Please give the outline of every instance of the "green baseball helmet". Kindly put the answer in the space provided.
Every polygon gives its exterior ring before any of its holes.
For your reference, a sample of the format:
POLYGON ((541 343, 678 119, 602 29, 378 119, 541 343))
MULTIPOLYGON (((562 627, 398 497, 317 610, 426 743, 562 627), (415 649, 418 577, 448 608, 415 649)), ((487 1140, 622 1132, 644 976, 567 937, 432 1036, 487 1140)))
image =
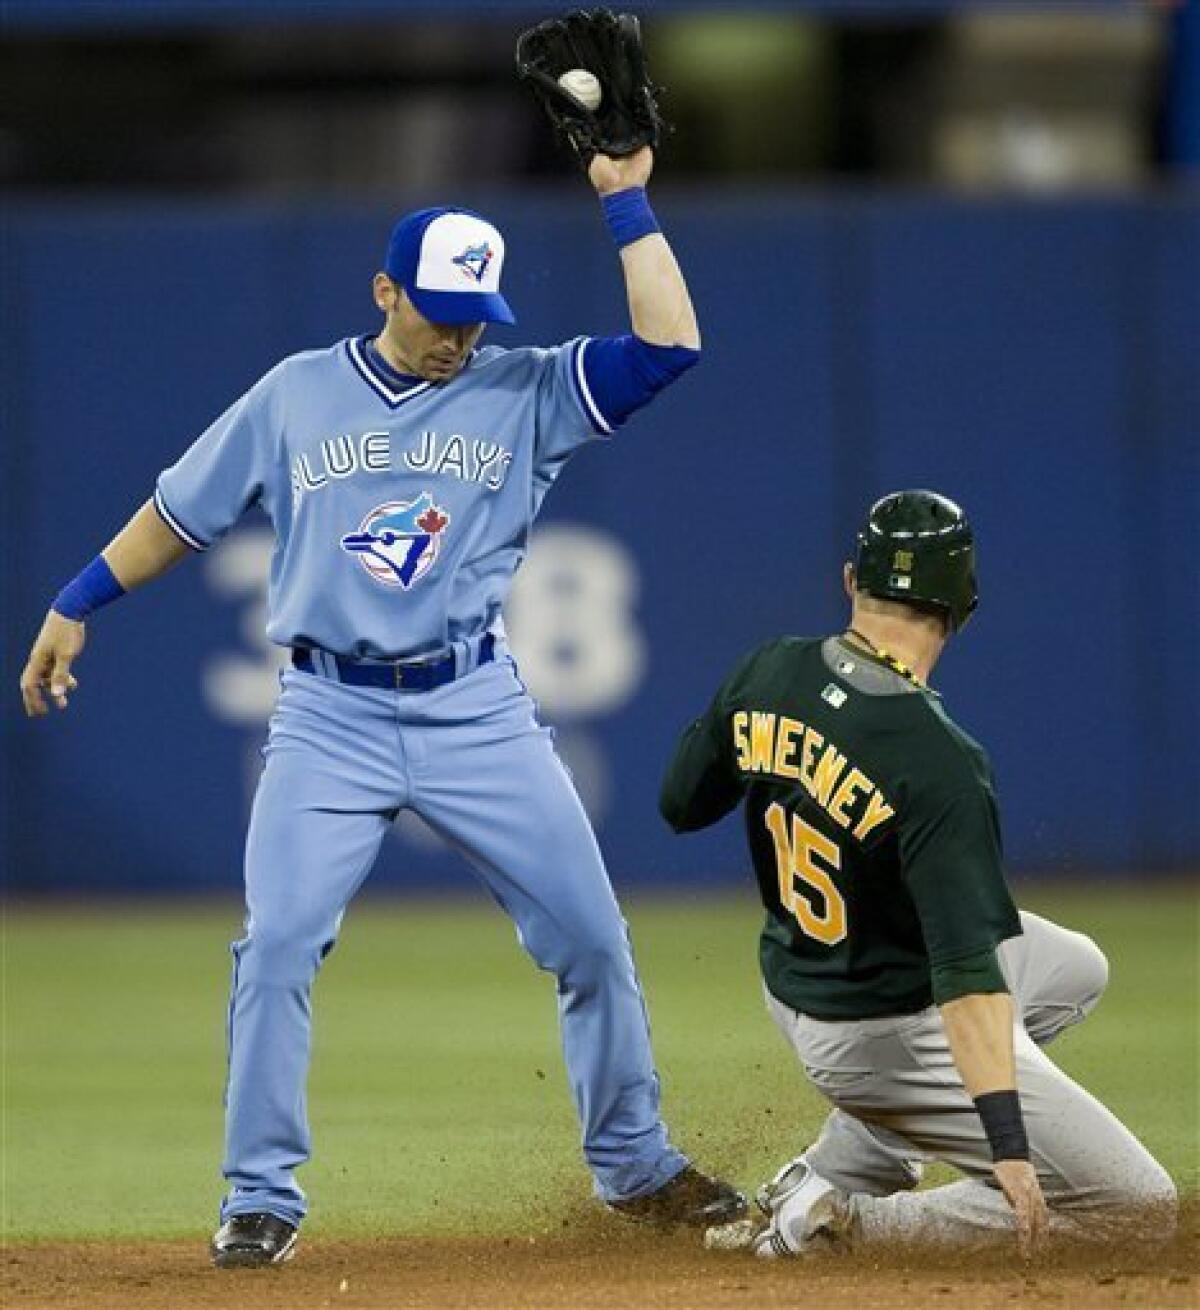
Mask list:
POLYGON ((864 526, 857 532, 856 587, 871 595, 921 606, 932 605, 948 611, 953 631, 961 630, 978 605, 973 531, 962 508, 947 498, 929 490, 907 490, 886 495, 872 506, 864 526))

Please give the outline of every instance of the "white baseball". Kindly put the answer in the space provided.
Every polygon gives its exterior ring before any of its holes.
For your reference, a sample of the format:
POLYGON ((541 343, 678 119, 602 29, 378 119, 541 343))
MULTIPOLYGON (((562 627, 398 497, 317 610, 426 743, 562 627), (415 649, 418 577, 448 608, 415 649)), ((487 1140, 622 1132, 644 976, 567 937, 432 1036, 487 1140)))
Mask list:
POLYGON ((558 78, 559 84, 584 105, 587 110, 594 111, 600 106, 602 99, 602 91, 600 82, 590 71, 580 68, 567 71, 558 78))

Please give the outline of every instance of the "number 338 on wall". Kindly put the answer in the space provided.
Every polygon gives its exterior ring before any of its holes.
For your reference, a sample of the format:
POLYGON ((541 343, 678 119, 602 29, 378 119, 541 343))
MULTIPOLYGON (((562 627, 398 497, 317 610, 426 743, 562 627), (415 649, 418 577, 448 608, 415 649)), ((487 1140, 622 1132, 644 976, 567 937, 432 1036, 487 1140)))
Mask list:
POLYGON ((634 616, 639 583, 635 560, 618 539, 605 532, 576 524, 554 523, 535 532, 528 557, 517 574, 505 612, 506 625, 522 678, 547 715, 564 720, 605 714, 622 707, 637 691, 646 667, 646 644, 634 616))

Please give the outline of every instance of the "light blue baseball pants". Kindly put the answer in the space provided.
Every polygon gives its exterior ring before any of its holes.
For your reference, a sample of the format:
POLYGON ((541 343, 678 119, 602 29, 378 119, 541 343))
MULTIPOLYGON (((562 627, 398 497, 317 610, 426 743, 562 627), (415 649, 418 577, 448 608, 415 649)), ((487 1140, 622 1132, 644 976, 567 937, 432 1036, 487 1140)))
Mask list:
POLYGON ((576 792, 507 655, 441 688, 423 694, 346 686, 306 672, 287 670, 264 752, 266 764, 255 798, 246 848, 247 934, 233 946, 234 976, 230 1008, 225 1173, 230 1185, 221 1217, 264 1210, 297 1224, 307 1208, 293 1171, 311 1155, 305 1091, 311 1048, 311 987, 318 968, 334 944, 347 903, 367 877, 395 814, 409 807, 471 858, 491 893, 515 921, 519 939, 539 967, 556 975, 565 1065, 581 1124, 584 1154, 603 1200, 653 1192, 683 1169, 688 1160, 671 1146, 659 1114, 659 1093, 645 1009, 626 930, 593 834, 576 792))

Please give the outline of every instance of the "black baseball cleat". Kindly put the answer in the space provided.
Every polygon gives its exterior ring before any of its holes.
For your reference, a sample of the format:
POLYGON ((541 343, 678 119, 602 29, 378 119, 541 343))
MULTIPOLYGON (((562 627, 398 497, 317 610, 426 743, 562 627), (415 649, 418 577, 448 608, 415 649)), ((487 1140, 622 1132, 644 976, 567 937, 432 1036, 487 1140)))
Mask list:
POLYGON ((748 1209, 746 1197, 726 1182, 708 1176, 690 1165, 656 1191, 633 1199, 608 1202, 610 1208, 627 1218, 649 1224, 665 1226, 687 1226, 705 1228, 729 1223, 745 1216, 748 1209))
POLYGON ((298 1239, 298 1228, 272 1214, 255 1212, 233 1216, 214 1234, 211 1244, 212 1263, 221 1268, 262 1267, 281 1264, 293 1257, 298 1239))

